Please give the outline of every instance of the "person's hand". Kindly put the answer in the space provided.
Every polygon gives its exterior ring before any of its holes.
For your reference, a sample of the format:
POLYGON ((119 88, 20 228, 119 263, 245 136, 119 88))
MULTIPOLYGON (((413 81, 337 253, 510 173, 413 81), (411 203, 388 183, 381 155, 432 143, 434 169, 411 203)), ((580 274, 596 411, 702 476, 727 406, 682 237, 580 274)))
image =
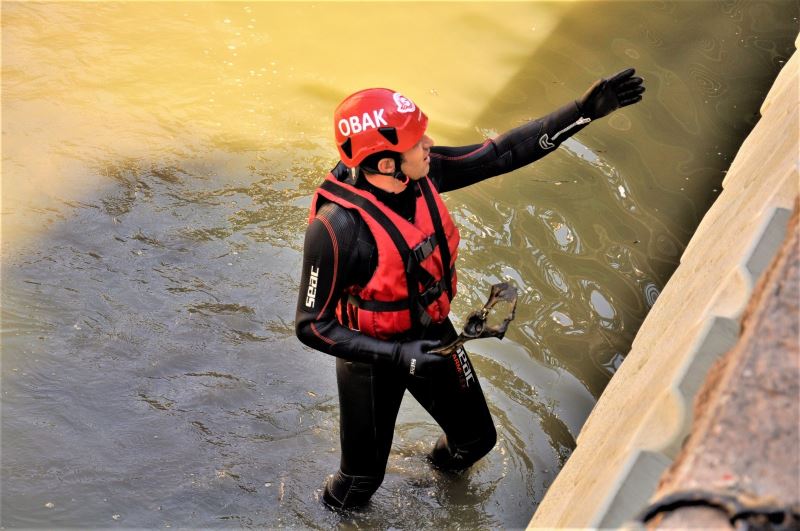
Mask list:
POLYGON ((641 77, 634 76, 635 72, 634 68, 628 68, 608 78, 601 79, 595 82, 577 102, 582 114, 593 120, 600 118, 619 108, 641 101, 645 88, 641 77))
POLYGON ((448 362, 448 357, 437 354, 430 353, 429 351, 441 346, 441 342, 433 340, 413 340, 415 341, 401 342, 396 344, 393 359, 395 365, 399 367, 404 374, 419 378, 425 378, 434 374, 437 368, 448 362))

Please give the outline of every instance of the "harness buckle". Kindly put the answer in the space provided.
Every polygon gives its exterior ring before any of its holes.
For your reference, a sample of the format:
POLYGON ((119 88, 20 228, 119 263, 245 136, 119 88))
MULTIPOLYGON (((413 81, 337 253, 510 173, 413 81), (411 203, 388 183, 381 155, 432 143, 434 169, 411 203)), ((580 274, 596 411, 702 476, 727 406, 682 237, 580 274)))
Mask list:
POLYGON ((443 284, 442 280, 437 282, 433 282, 424 292, 419 295, 420 299, 424 307, 426 307, 439 298, 439 297, 443 291, 443 284))
POLYGON ((435 234, 433 234, 421 242, 416 246, 412 250, 412 252, 418 264, 420 263, 425 259, 431 255, 435 249, 438 242, 435 234))
POLYGON ((419 321, 421 325, 425 328, 429 327, 432 322, 433 321, 431 317, 425 309, 425 308, 418 304, 419 317, 419 321))

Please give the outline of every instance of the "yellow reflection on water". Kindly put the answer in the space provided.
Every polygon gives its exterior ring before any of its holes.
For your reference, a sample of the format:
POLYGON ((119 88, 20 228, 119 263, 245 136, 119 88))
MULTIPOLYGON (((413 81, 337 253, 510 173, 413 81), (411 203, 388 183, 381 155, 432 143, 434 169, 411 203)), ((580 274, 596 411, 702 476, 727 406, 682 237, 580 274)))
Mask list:
MULTIPOLYGON (((236 153, 263 152, 303 138, 325 146, 330 133, 332 108, 347 94, 368 86, 388 86, 404 92, 432 117, 431 133, 445 141, 449 132, 468 128, 487 103, 512 78, 518 67, 548 35, 566 4, 516 3, 64 3, 5 3, 3 7, 3 193, 4 248, 17 234, 18 217, 53 201, 81 199, 104 183, 96 167, 121 160, 159 161, 203 157, 217 150, 236 153)), ((320 152, 336 156, 332 146, 320 152)))

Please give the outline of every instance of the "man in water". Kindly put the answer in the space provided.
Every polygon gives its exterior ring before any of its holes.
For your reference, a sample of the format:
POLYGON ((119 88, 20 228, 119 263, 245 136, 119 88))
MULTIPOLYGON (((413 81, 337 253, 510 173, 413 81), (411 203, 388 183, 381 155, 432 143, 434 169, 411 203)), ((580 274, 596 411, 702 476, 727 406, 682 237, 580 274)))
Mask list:
POLYGON ((439 194, 474 184, 488 178, 520 168, 555 150, 563 141, 593 121, 621 107, 640 101, 645 88, 632 68, 594 83, 582 97, 539 119, 527 123, 482 144, 460 147, 438 147, 426 133, 428 117, 409 99, 389 89, 365 89, 346 98, 334 112, 335 139, 341 159, 315 193, 305 239, 302 277, 296 315, 296 335, 306 345, 337 357, 336 370, 340 404, 341 463, 338 472, 326 483, 322 500, 331 508, 344 509, 365 505, 383 480, 399 407, 406 388, 444 430, 428 457, 433 466, 443 470, 464 470, 488 453, 496 442, 496 431, 474 368, 463 346, 449 357, 428 352, 458 335, 447 316, 457 287, 455 265, 460 236, 439 194))

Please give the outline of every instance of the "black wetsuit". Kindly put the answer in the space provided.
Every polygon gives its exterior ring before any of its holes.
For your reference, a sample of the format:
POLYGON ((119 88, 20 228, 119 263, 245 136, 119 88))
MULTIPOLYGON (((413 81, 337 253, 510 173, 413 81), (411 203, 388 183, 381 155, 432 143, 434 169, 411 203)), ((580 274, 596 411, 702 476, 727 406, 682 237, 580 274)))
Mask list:
MULTIPOLYGON (((452 359, 439 374, 425 379, 411 378, 389 363, 397 343, 370 337, 341 325, 335 315, 336 303, 351 285, 365 286, 377 265, 377 249, 374 238, 358 213, 329 202, 321 206, 307 229, 296 322, 296 335, 306 345, 337 357, 336 368, 340 402, 340 434, 342 450, 340 470, 326 486, 325 502, 338 507, 351 507, 366 503, 382 481, 391 445, 396 418, 403 394, 407 388, 445 431, 430 455, 432 463, 441 469, 458 470, 466 468, 485 455, 495 444, 496 434, 492 419, 476 376, 464 382, 464 371, 472 365, 464 351, 452 359), (309 312, 305 305, 312 269, 317 272, 316 300, 331 301, 322 312, 309 312)), ((544 156, 585 125, 575 103, 571 103, 544 117, 527 123, 483 144, 453 148, 434 146, 431 150, 429 176, 439 193, 455 190, 524 166, 544 156)), ((394 211, 410 220, 414 218, 416 185, 411 184, 400 195, 378 190, 361 177, 354 185, 367 189, 394 211)), ((451 340, 457 334, 448 318, 441 324, 396 340, 429 339, 451 340)), ((349 172, 341 162, 333 170, 334 175, 343 179, 349 172)))

